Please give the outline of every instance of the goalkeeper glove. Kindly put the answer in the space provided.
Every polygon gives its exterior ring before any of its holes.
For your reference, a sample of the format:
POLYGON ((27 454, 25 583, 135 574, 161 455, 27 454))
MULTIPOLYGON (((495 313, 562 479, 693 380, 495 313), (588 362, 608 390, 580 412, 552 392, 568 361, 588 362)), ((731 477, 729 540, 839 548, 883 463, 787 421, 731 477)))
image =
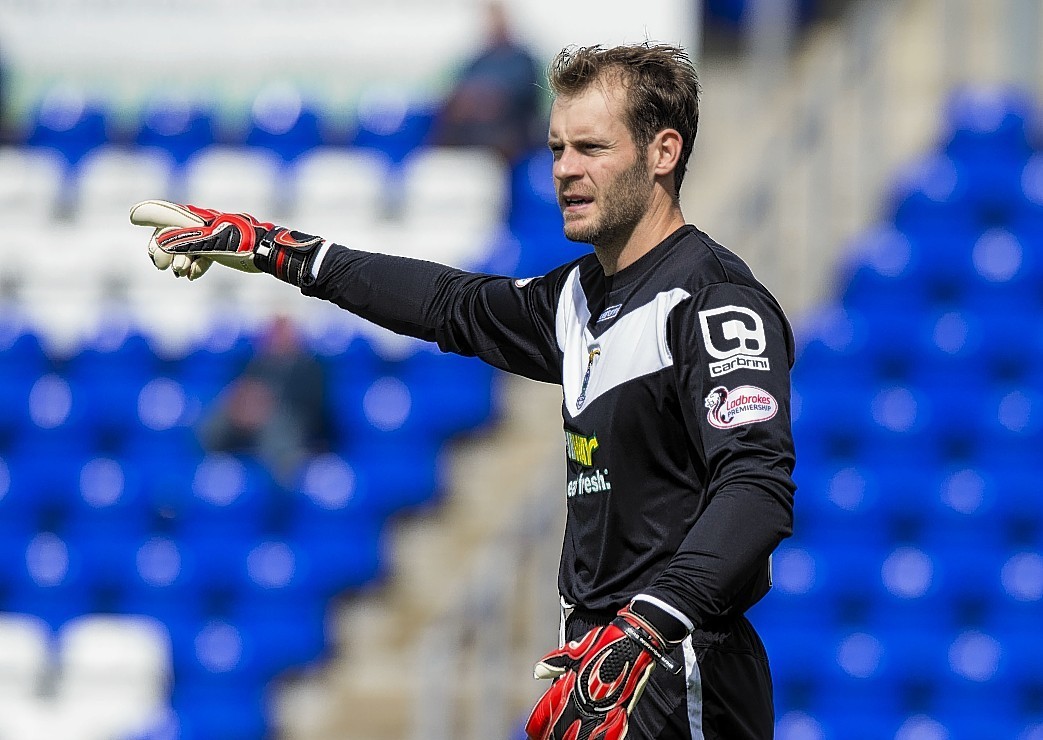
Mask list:
POLYGON ((673 673, 679 673, 683 666, 668 654, 684 637, 670 642, 645 618, 626 605, 609 625, 592 629, 583 637, 547 654, 535 667, 534 675, 537 679, 554 678, 554 682, 534 707, 526 725, 526 732, 531 740, 621 740, 627 735, 628 720, 656 664, 673 673))
POLYGON ((241 213, 233 214, 160 200, 146 200, 131 207, 130 219, 133 224, 156 228, 148 244, 149 255, 156 267, 162 270, 172 267, 176 276, 186 276, 191 280, 197 279, 215 262, 247 272, 267 272, 289 283, 300 286, 310 268, 313 257, 322 242, 321 238, 282 228, 241 213))

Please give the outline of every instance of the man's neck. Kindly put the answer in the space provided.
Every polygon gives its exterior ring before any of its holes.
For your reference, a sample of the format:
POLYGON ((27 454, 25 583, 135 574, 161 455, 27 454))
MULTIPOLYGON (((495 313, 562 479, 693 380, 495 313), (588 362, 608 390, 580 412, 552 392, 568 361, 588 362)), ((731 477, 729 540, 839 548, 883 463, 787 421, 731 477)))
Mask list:
POLYGON ((632 231, 617 244, 594 244, 594 249, 606 275, 612 275, 631 265, 654 248, 685 223, 684 217, 677 203, 672 199, 660 199, 654 198, 648 210, 632 231))

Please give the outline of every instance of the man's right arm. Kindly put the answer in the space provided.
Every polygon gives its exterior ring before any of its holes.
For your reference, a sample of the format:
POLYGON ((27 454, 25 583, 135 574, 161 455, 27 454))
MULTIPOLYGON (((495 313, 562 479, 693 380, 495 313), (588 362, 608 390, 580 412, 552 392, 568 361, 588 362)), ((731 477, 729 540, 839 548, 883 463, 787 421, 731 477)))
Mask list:
POLYGON ((560 363, 555 335, 554 318, 563 269, 528 282, 497 276, 472 273, 427 261, 355 250, 334 244, 321 251, 321 260, 302 281, 302 293, 327 300, 390 331, 436 342, 443 351, 476 356, 499 368, 540 381, 560 383, 560 363))
POLYGON ((193 280, 202 276, 214 262, 246 272, 266 272, 301 289, 304 294, 326 299, 372 322, 396 332, 436 342, 443 351, 476 356, 501 369, 541 381, 560 382, 560 362, 555 329, 556 305, 568 267, 560 268, 541 278, 522 280, 470 273, 430 262, 348 249, 318 237, 278 226, 241 213, 229 213, 159 200, 148 200, 131 207, 130 222, 155 229, 147 250, 156 267, 193 280))

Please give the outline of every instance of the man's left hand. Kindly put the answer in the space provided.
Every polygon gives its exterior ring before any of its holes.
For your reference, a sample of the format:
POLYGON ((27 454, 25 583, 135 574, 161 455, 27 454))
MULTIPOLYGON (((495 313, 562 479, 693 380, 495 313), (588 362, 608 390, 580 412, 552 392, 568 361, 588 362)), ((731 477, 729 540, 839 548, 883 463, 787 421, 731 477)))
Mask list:
POLYGON ((580 639, 548 654, 535 666, 534 675, 537 679, 553 678, 554 682, 537 703, 525 726, 530 740, 622 740, 627 734, 629 717, 641 695, 649 676, 657 664, 677 674, 683 667, 669 656, 671 645, 644 619, 626 606, 609 625, 592 629, 580 639))

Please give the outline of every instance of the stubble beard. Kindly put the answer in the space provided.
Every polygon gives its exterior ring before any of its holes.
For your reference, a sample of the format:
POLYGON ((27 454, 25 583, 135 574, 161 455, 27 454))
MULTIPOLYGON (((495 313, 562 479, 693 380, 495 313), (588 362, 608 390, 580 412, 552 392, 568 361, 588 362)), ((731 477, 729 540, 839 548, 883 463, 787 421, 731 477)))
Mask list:
POLYGON ((652 185, 648 178, 643 160, 639 155, 633 164, 621 173, 599 199, 600 214, 596 218, 577 223, 570 223, 567 219, 564 224, 564 234, 570 241, 592 244, 600 251, 621 250, 646 212, 651 197, 652 185))

